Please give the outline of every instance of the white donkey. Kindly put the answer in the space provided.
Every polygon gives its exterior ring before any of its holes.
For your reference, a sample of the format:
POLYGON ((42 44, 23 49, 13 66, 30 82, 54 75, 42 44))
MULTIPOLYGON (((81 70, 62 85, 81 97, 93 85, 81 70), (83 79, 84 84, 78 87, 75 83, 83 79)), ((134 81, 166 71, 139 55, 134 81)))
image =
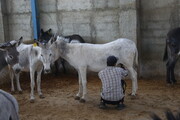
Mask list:
MULTIPOLYGON (((129 72, 132 80, 132 95, 135 95, 138 87, 137 82, 137 73, 133 66, 138 66, 138 52, 135 43, 129 39, 121 38, 109 43, 103 44, 90 44, 86 43, 72 44, 66 42, 65 38, 61 37, 58 36, 56 40, 54 40, 54 41, 50 47, 54 53, 56 57, 54 59, 61 57, 65 59, 67 61, 78 71, 79 81, 79 91, 77 94, 75 99, 80 99, 80 102, 85 102, 87 92, 86 83, 87 85, 87 80, 86 73, 87 75, 87 70, 92 70, 90 71, 98 72, 108 66, 106 61, 108 57, 109 56, 113 55, 117 57, 118 59, 117 64, 121 63, 125 65, 129 72)), ((53 41, 53 40, 54 39, 50 40, 53 41)))
POLYGON ((18 114, 19 110, 19 107, 17 102, 15 98, 10 94, 2 90, 0 90, 0 120, 19 120, 19 116, 18 114))
POLYGON ((19 63, 12 67, 10 74, 11 80, 11 91, 14 92, 14 82, 13 84, 14 77, 15 75, 17 86, 17 88, 19 92, 22 92, 19 81, 20 71, 29 72, 30 72, 31 85, 30 102, 34 102, 34 96, 35 78, 35 72, 37 72, 37 90, 40 98, 44 98, 44 97, 41 90, 41 75, 44 65, 44 72, 46 73, 50 72, 50 64, 49 62, 52 57, 51 55, 52 55, 51 51, 48 46, 48 44, 43 45, 40 43, 39 42, 40 46, 41 47, 37 46, 33 46, 33 44, 28 45, 26 44, 21 43, 19 47, 17 49, 19 52, 20 53, 19 58, 19 63))

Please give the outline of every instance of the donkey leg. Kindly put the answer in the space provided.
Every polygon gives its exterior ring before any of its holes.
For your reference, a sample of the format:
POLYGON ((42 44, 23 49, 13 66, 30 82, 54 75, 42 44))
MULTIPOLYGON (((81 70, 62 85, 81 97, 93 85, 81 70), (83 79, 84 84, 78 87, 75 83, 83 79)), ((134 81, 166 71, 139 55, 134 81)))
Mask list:
POLYGON ((170 83, 175 83, 176 82, 174 74, 174 69, 177 59, 176 57, 173 57, 169 59, 166 65, 167 67, 167 83, 172 84, 170 83))
POLYGON ((55 66, 54 70, 55 68, 55 75, 57 76, 59 72, 59 66, 58 61, 57 59, 54 63, 54 68, 55 66))
POLYGON ((41 75, 43 68, 41 70, 37 72, 37 90, 40 98, 45 98, 43 94, 42 95, 41 86, 41 75))
POLYGON ((128 69, 130 73, 130 77, 132 81, 132 91, 131 95, 135 96, 136 94, 137 88, 138 90, 137 77, 137 72, 132 68, 134 67, 128 67, 130 68, 126 68, 128 69))
POLYGON ((175 65, 177 61, 177 59, 174 59, 173 63, 172 61, 171 72, 171 81, 172 83, 176 83, 177 82, 175 78, 174 71, 175 65))
POLYGON ((34 88, 35 84, 34 79, 35 71, 30 68, 30 73, 31 83, 30 87, 31 86, 30 100, 31 103, 34 103, 35 99, 34 94, 34 88))
POLYGON ((82 84, 83 94, 80 100, 81 104, 82 103, 86 102, 87 90, 87 80, 86 73, 87 75, 86 71, 86 67, 82 67, 80 70, 81 75, 80 73, 81 76, 82 84))
POLYGON ((170 62, 168 61, 166 65, 167 72, 166 75, 166 81, 169 85, 171 83, 171 79, 170 81, 171 77, 171 73, 170 75, 171 71, 170 62))
POLYGON ((11 85, 11 92, 12 94, 15 93, 14 84, 14 73, 12 69, 10 69, 10 73, 11 85))
POLYGON ((22 94, 22 91, 19 80, 20 73, 16 74, 15 73, 16 80, 17 88, 20 94, 22 94))
POLYGON ((82 84, 81 75, 78 69, 78 73, 79 85, 79 90, 77 94, 76 95, 75 100, 80 100, 81 94, 82 96, 82 89, 83 91, 82 86, 82 84))
POLYGON ((64 74, 68 73, 66 71, 65 64, 65 60, 63 60, 65 59, 61 60, 61 62, 63 69, 64 74))
POLYGON ((171 81, 172 83, 176 83, 177 81, 175 78, 174 71, 174 67, 172 67, 171 70, 171 81))

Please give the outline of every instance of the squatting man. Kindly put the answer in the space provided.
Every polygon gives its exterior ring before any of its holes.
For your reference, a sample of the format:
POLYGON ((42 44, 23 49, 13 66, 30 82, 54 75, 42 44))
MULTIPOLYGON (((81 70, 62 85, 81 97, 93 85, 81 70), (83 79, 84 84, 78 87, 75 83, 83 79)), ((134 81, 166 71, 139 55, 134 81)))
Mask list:
POLYGON ((122 64, 121 63, 121 67, 119 67, 115 66, 117 62, 118 58, 117 58, 114 56, 109 56, 107 59, 107 67, 99 72, 98 75, 101 80, 102 84, 102 88, 101 95, 100 105, 99 108, 101 109, 105 109, 107 108, 106 104, 116 105, 116 109, 120 110, 126 107, 125 106, 123 103, 124 102, 125 90, 126 84, 124 80, 122 80, 124 77, 128 75, 128 71, 126 70, 122 64))

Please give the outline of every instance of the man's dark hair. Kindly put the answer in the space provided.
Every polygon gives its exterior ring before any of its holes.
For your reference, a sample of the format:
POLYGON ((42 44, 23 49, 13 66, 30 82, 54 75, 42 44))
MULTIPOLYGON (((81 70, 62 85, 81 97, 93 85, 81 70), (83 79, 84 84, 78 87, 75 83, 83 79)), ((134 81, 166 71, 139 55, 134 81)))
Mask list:
POLYGON ((115 66, 116 63, 118 59, 114 56, 109 56, 107 59, 107 66, 115 66))

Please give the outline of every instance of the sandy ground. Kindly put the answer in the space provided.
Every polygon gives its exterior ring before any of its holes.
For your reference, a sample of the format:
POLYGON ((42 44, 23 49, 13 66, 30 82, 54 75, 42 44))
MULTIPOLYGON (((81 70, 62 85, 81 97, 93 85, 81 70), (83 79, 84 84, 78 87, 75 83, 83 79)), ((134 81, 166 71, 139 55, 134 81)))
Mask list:
MULTIPOLYGON (((21 76, 21 83, 23 91, 23 94, 17 94, 19 93, 13 94, 17 100, 19 104, 20 110, 20 116, 21 120, 151 120, 150 115, 152 111, 160 115, 160 117, 165 118, 164 111, 168 108, 172 110, 175 114, 179 110, 180 102, 180 84, 172 86, 167 86, 164 80, 160 79, 153 79, 149 80, 141 79, 137 81, 139 86, 138 93, 136 99, 131 99, 133 98, 127 95, 131 92, 131 80, 126 80, 128 86, 126 91, 125 102, 126 108, 122 110, 117 110, 112 106, 106 110, 102 110, 98 108, 100 96, 100 92, 101 84, 100 80, 95 76, 88 76, 88 97, 86 103, 81 103, 73 98, 78 91, 78 81, 76 75, 65 74, 67 75, 60 75, 57 77, 51 75, 47 76, 43 76, 42 81, 42 90, 45 96, 45 99, 40 99, 35 91, 35 103, 29 103, 30 86, 30 82, 29 77, 30 76, 26 75, 22 78, 21 76)), ((2 89, 6 91, 10 92, 10 83, 2 85, 2 89)))

